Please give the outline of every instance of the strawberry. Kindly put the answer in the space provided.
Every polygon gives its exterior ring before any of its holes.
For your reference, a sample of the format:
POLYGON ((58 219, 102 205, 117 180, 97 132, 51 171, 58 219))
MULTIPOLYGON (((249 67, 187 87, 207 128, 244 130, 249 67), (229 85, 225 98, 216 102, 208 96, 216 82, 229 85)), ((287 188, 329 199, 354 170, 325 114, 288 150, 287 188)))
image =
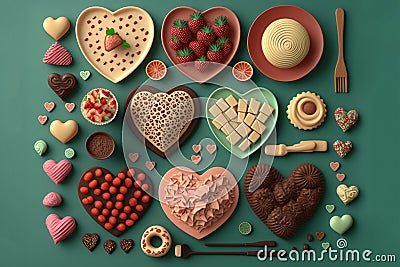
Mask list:
POLYGON ((208 51, 207 52, 207 57, 211 62, 215 62, 219 63, 222 62, 222 61, 224 57, 222 47, 222 45, 218 44, 211 44, 208 51))
POLYGON ((214 24, 213 26, 215 33, 218 37, 227 37, 229 36, 230 28, 227 22, 227 17, 225 16, 219 16, 214 20, 214 24))
POLYGON ((177 37, 180 41, 184 43, 188 43, 190 41, 191 37, 191 33, 188 27, 188 23, 184 20, 175 20, 172 27, 170 31, 171 35, 177 37))
POLYGON ((196 33, 204 26, 205 26, 205 21, 202 13, 200 12, 194 12, 194 13, 190 15, 190 20, 189 18, 188 24, 190 31, 195 34, 196 33))
POLYGON ((201 72, 205 72, 206 68, 208 64, 208 60, 206 56, 203 56, 199 58, 195 61, 195 65, 196 69, 200 71, 201 72))
POLYGON ((124 40, 120 37, 118 33, 115 33, 114 29, 112 28, 106 30, 106 36, 104 42, 104 46, 106 51, 109 52, 118 47, 122 45, 123 47, 128 48, 131 46, 124 40))
POLYGON ((212 27, 206 26, 205 25, 202 29, 197 32, 197 40, 200 41, 208 47, 213 43, 215 42, 216 36, 212 27))
POLYGON ((200 57, 205 55, 207 50, 206 46, 201 42, 199 41, 191 41, 189 44, 189 48, 193 50, 193 51, 197 57, 200 57))
POLYGON ((169 41, 169 44, 172 49, 176 51, 181 50, 184 46, 184 45, 177 37, 173 36, 169 41))
POLYGON ((195 58, 195 54, 194 56, 193 50, 187 47, 186 47, 177 52, 177 59, 182 63, 186 63, 194 60, 195 58))
POLYGON ((217 40, 218 45, 219 44, 222 45, 222 48, 224 56, 227 56, 230 52, 232 48, 233 45, 229 38, 222 37, 217 40))

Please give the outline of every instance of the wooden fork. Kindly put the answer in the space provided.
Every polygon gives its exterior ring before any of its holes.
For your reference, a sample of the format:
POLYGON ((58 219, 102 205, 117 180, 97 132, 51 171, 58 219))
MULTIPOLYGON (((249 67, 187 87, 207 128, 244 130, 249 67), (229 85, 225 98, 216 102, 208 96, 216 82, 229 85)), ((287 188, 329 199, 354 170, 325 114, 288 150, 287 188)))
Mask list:
POLYGON ((337 8, 335 13, 336 15, 336 23, 338 35, 338 58, 334 74, 334 87, 335 93, 348 93, 348 75, 344 59, 343 39, 344 23, 344 10, 341 8, 337 8))

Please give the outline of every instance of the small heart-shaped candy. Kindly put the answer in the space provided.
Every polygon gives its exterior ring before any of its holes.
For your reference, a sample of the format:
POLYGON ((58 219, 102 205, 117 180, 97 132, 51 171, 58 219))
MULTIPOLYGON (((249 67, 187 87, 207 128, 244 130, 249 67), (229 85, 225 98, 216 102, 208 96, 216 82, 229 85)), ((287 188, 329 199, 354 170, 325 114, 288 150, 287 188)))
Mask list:
POLYGON ((198 144, 194 144, 193 146, 192 144, 192 148, 195 153, 199 153, 201 151, 202 147, 202 146, 198 144))
POLYGON ((51 17, 47 17, 44 21, 43 23, 43 27, 46 32, 54 39, 57 41, 67 33, 70 27, 70 22, 68 18, 64 17, 59 17, 55 19, 51 17))
POLYGON ((335 209, 335 205, 331 204, 329 204, 325 206, 326 209, 328 213, 332 213, 335 209))
POLYGON ((206 150, 207 150, 209 154, 213 154, 217 149, 217 146, 215 145, 208 145, 206 146, 206 150))
POLYGON ((47 148, 47 144, 46 142, 42 140, 39 140, 35 142, 34 147, 35 150, 39 156, 41 156, 46 152, 48 147, 47 148))
POLYGON ((352 142, 350 141, 342 142, 341 140, 337 140, 333 143, 333 147, 335 151, 336 151, 339 156, 339 157, 344 158, 352 149, 352 142))
POLYGON ((128 156, 130 160, 134 163, 138 160, 139 156, 139 154, 137 153, 129 153, 128 156))
POLYGON ((59 120, 56 120, 51 123, 50 127, 50 131, 52 135, 62 143, 65 144, 75 137, 78 132, 79 128, 77 122, 73 120, 69 120, 64 123, 59 120))
POLYGON ((353 219, 351 215, 350 215, 347 214, 340 217, 341 216, 333 216, 330 220, 330 227, 336 232, 341 235, 345 233, 348 229, 350 229, 353 224, 353 219))
POLYGON ((112 254, 116 248, 116 242, 112 240, 106 240, 103 245, 103 246, 105 250, 108 254, 112 254))
POLYGON ((336 177, 341 183, 346 177, 346 175, 342 173, 338 173, 337 172, 336 177))
POLYGON ((348 187, 347 185, 343 184, 342 184, 337 187, 337 193, 339 197, 346 206, 348 204, 358 197, 359 193, 359 190, 357 186, 352 186, 348 187))
POLYGON ((64 159, 57 163, 53 160, 47 160, 43 165, 43 169, 53 182, 57 184, 61 183, 68 175, 72 169, 72 165, 68 160, 64 159))
POLYGON ((323 232, 316 232, 315 234, 317 238, 317 239, 321 241, 325 236, 325 233, 323 232))
POLYGON ((45 64, 57 65, 62 66, 67 66, 71 64, 73 59, 71 55, 68 50, 63 47, 62 45, 57 42, 52 45, 49 48, 46 52, 42 60, 45 64))
POLYGON ((54 244, 56 244, 68 237, 75 230, 76 226, 76 224, 75 219, 70 216, 67 216, 62 219, 57 215, 55 214, 50 214, 46 219, 46 225, 52 238, 53 238, 54 244))
POLYGON ((201 160, 203 158, 199 155, 192 155, 191 157, 191 161, 195 164, 197 165, 201 160))
POLYGON ((55 103, 53 102, 45 102, 44 105, 45 109, 49 112, 51 112, 55 107, 55 103))
POLYGON ((338 162, 330 162, 330 167, 335 173, 340 167, 340 163, 338 162))
POLYGON ((76 77, 72 74, 68 73, 61 76, 60 74, 56 73, 51 73, 48 77, 48 84, 55 93, 63 100, 72 93, 72 92, 75 88, 77 84, 77 82, 76 77))
POLYGON ((156 164, 154 161, 146 161, 145 165, 147 169, 151 171, 152 170, 155 168, 156 164))
POLYGON ((122 239, 120 242, 120 246, 122 250, 126 253, 127 253, 132 249, 134 245, 134 241, 131 239, 122 239))
POLYGON ((100 236, 98 234, 94 233, 87 233, 82 236, 82 241, 85 247, 86 247, 90 250, 88 251, 93 251, 96 247, 98 244, 100 240, 100 236))
POLYGON ((328 242, 323 242, 321 245, 323 249, 327 250, 330 246, 330 243, 328 242))
POLYGON ((44 206, 49 207, 54 207, 59 206, 62 202, 62 196, 55 192, 49 192, 44 198, 42 202, 44 206))
POLYGON ((65 107, 67 111, 71 113, 75 108, 76 104, 75 106, 75 103, 65 103, 65 107))
POLYGON ((48 118, 48 117, 43 115, 39 115, 38 118, 39 123, 43 125, 47 122, 48 118))
POLYGON ((90 76, 91 75, 90 71, 80 71, 80 73, 79 73, 81 78, 86 81, 90 76))
POLYGON ((343 131, 344 132, 348 131, 358 120, 359 116, 358 112, 355 110, 351 110, 347 112, 344 108, 337 108, 334 113, 334 116, 336 121, 343 131))

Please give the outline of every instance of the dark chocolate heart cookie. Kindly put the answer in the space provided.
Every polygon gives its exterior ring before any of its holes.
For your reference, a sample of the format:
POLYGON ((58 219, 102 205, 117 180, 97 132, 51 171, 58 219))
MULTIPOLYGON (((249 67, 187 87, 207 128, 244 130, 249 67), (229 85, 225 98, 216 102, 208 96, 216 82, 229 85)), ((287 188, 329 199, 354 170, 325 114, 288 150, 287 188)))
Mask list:
POLYGON ((87 233, 82 236, 82 241, 85 246, 91 251, 93 251, 96 247, 98 244, 100 240, 100 236, 98 234, 94 233, 87 233))
POLYGON ((125 168, 116 175, 111 174, 107 169, 100 167, 93 167, 84 172, 80 180, 78 186, 78 195, 85 209, 93 219, 108 231, 115 236, 119 236, 135 224, 146 211, 151 201, 153 186, 151 180, 142 170, 135 168, 125 168))
POLYGON ((72 74, 68 73, 61 76, 57 73, 51 73, 48 77, 48 83, 49 85, 56 94, 63 100, 69 95, 70 95, 76 86, 77 85, 77 81, 76 77, 72 74))
POLYGON ((276 236, 286 239, 294 235, 300 226, 305 223, 312 214, 318 205, 324 193, 324 177, 318 168, 311 164, 303 164, 298 166, 286 180, 276 169, 271 166, 264 164, 259 164, 250 168, 245 177, 244 182, 244 191, 247 199, 251 207, 256 214, 268 227, 276 236))

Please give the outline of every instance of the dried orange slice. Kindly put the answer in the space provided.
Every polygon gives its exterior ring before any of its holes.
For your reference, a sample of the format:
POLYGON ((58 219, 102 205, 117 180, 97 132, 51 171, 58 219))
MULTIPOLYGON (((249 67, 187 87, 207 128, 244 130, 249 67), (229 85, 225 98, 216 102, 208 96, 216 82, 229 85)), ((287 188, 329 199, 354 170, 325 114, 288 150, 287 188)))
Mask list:
POLYGON ((252 77, 253 73, 253 69, 251 65, 247 62, 245 61, 242 61, 238 62, 233 66, 232 73, 235 78, 240 81, 246 81, 250 79, 252 77))
POLYGON ((165 76, 167 72, 167 68, 165 64, 162 61, 158 60, 153 60, 147 64, 146 69, 146 73, 149 78, 153 80, 160 80, 165 77, 165 76))

